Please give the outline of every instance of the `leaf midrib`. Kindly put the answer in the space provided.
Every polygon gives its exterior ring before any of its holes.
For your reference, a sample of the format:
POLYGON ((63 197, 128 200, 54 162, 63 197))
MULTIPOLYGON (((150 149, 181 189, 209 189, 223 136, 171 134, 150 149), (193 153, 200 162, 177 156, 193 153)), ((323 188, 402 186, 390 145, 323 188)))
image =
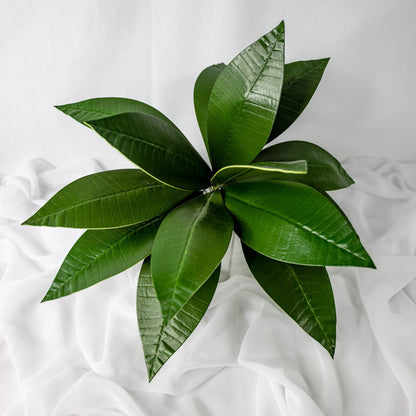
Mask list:
POLYGON ((341 250, 346 252, 362 260, 367 260, 360 255, 349 250, 348 249, 337 244, 333 241, 329 240, 322 235, 315 231, 312 231, 300 223, 289 219, 285 217, 280 214, 266 209, 253 204, 241 199, 235 197, 228 194, 227 197, 235 200, 236 201, 244 204, 273 216, 276 216, 285 221, 302 229, 307 232, 320 238, 325 241, 329 244, 337 247, 341 250))
POLYGON ((321 65, 319 66, 309 68, 302 72, 302 74, 296 76, 286 83, 286 85, 283 81, 283 86, 282 90, 285 91, 291 87, 292 87, 292 85, 303 79, 305 75, 309 75, 311 73, 316 71, 322 67, 321 65))
MULTIPOLYGON (((151 184, 138 187, 138 186, 130 188, 124 191, 120 192, 115 192, 103 195, 103 196, 85 200, 77 204, 68 206, 64 208, 53 211, 49 214, 39 217, 35 220, 37 221, 48 218, 54 215, 76 208, 85 204, 97 201, 117 195, 121 195, 129 193, 136 190, 140 191, 144 189, 153 188, 161 188, 167 186, 161 183, 162 184, 151 184)), ((113 228, 115 227, 110 227, 113 228)))
POLYGON ((152 366, 150 370, 151 376, 152 378, 155 374, 155 367, 157 359, 158 358, 160 349, 161 349, 162 343, 161 341, 166 330, 173 320, 185 307, 190 301, 192 299, 189 299, 182 307, 182 308, 178 310, 167 323, 164 322, 162 310, 161 313, 161 321, 162 323, 160 327, 159 334, 156 345, 156 349, 154 353, 151 357, 152 366))
MULTIPOLYGON (((78 276, 87 269, 91 267, 105 255, 109 252, 113 251, 114 247, 121 244, 125 240, 133 234, 140 230, 144 229, 158 221, 159 221, 161 216, 158 216, 151 220, 145 222, 143 225, 135 227, 129 232, 125 234, 118 240, 113 244, 109 246, 97 256, 89 263, 85 264, 80 268, 78 270, 75 274, 70 274, 65 272, 68 278, 61 280, 62 284, 67 284, 72 278, 76 278, 78 276)), ((60 290, 60 288, 55 289, 47 292, 54 294, 60 290)))
POLYGON ((298 277, 292 266, 288 266, 289 270, 290 273, 295 280, 302 295, 307 304, 323 334, 328 344, 332 346, 332 342, 324 328, 318 316, 315 312, 315 309, 310 302, 309 298, 308 298, 298 277))
MULTIPOLYGON (((275 50, 277 43, 282 41, 282 35, 280 31, 274 40, 273 46, 269 52, 267 53, 267 57, 264 61, 263 65, 256 76, 254 81, 252 82, 249 90, 244 93, 243 100, 241 100, 236 110, 235 114, 238 114, 237 118, 234 119, 231 125, 229 132, 229 136, 234 139, 235 135, 235 126, 239 124, 239 120, 240 120, 242 116, 241 112, 242 108, 244 108, 246 103, 249 99, 255 85, 258 80, 263 73, 265 69, 269 62, 270 57, 275 50)), ((241 74, 240 68, 235 64, 233 64, 233 68, 235 68, 241 74)), ((243 79, 246 77, 243 73, 243 79)), ((280 91, 282 93, 282 87, 280 91)))
MULTIPOLYGON (((339 167, 334 163, 329 163, 315 162, 309 161, 305 158, 307 162, 308 168, 318 168, 327 169, 331 170, 333 177, 338 178, 342 178, 347 181, 351 183, 349 175, 345 171, 339 163, 339 167)), ((304 177, 307 178, 308 175, 313 176, 310 170, 307 171, 304 177)), ((262 160, 263 163, 272 162, 267 160, 262 160)), ((287 175, 286 173, 283 174, 287 175)))
MULTIPOLYGON (((177 153, 173 151, 169 148, 149 141, 145 139, 112 129, 100 126, 94 126, 94 130, 100 130, 112 133, 117 135, 121 135, 134 141, 140 142, 145 144, 149 146, 160 150, 172 155, 172 157, 177 158, 184 160, 188 162, 195 167, 199 168, 202 166, 193 159, 191 159, 186 155, 182 153, 177 153)), ((182 134, 181 135, 186 141, 187 139, 182 134)), ((165 123, 168 125, 170 123, 165 123)), ((164 120, 158 119, 162 121, 164 120)))
MULTIPOLYGON (((242 165, 230 165, 222 168, 217 171, 210 181, 212 181, 221 173, 231 169, 243 169, 243 171, 239 172, 228 178, 221 184, 223 185, 239 176, 243 175, 249 171, 256 170, 266 172, 277 172, 285 174, 304 174, 308 173, 303 171, 297 170, 292 170, 271 166, 242 165)), ((281 163, 279 162, 261 162, 264 163, 281 163)), ((283 160, 282 163, 286 163, 283 160)), ((216 182, 219 183, 219 181, 216 182)))
MULTIPOLYGON (((207 199, 196 216, 193 219, 188 231, 186 238, 186 242, 183 251, 182 249, 181 257, 179 263, 180 265, 176 274, 176 277, 169 304, 168 311, 171 312, 173 302, 178 284, 179 279, 178 278, 181 274, 183 267, 184 262, 183 261, 185 253, 190 244, 190 241, 196 227, 195 225, 203 215, 206 211, 208 205, 215 193, 212 193, 207 199)), ((165 323, 168 324, 175 314, 165 323)))
MULTIPOLYGON (((156 363, 162 343, 160 342, 162 339, 164 334, 171 323, 181 312, 186 314, 190 316, 191 318, 195 319, 195 317, 185 312, 186 305, 191 307, 190 302, 193 297, 192 296, 172 317, 167 324, 164 323, 162 310, 160 308, 161 315, 161 319, 162 323, 160 327, 159 336, 157 341, 155 353, 151 355, 152 366, 150 370, 151 375, 152 379, 155 374, 155 367, 156 363)), ((182 331, 183 335, 187 338, 189 336, 182 331)), ((193 296, 198 292, 196 291, 193 296)), ((213 276, 211 275, 209 279, 213 276)), ((205 303, 205 298, 203 300, 205 303)), ((211 302, 206 302, 208 304, 211 302)), ((212 295, 211 298, 212 300, 212 295)))

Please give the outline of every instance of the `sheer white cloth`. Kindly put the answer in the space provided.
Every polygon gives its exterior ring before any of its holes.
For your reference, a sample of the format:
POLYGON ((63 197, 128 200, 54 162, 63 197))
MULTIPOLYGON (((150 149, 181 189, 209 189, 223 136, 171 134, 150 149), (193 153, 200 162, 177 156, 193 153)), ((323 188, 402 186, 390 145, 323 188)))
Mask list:
POLYGON ((222 279, 209 310, 196 330, 149 385, 147 379, 135 315, 135 290, 139 266, 88 289, 60 300, 39 304, 67 252, 81 231, 74 230, 20 226, 21 222, 62 186, 83 175, 101 170, 101 166, 93 161, 78 162, 56 168, 41 160, 30 160, 19 176, 3 176, 0 187, 0 413, 6 416, 115 416, 205 415, 366 416, 416 415, 416 280, 416 165, 372 159, 348 159, 344 166, 357 183, 350 188, 332 194, 349 216, 379 269, 331 268, 330 273, 335 295, 338 315, 336 356, 333 361, 324 349, 310 338, 266 296, 245 267, 237 239, 223 263, 222 279))

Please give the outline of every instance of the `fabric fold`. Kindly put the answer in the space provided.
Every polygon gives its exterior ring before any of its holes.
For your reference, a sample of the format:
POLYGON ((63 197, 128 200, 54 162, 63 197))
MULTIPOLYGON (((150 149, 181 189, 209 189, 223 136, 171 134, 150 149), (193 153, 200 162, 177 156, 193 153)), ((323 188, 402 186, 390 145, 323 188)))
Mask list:
POLYGON ((55 301, 40 303, 67 252, 80 234, 80 230, 22 226, 21 222, 64 185, 81 176, 103 170, 98 162, 87 160, 56 168, 45 161, 31 159, 17 176, 3 176, 0 186, 0 382, 6 388, 0 394, 0 412, 6 416, 135 415, 259 415, 329 415, 352 416, 374 414, 416 416, 416 357, 414 353, 416 312, 416 185, 416 163, 400 163, 376 159, 356 158, 347 160, 343 165, 356 182, 351 188, 330 193, 347 214, 374 260, 378 270, 351 268, 329 268, 338 314, 336 351, 334 360, 268 297, 252 276, 245 262, 237 236, 224 257, 222 276, 212 303, 200 324, 184 345, 173 355, 152 382, 148 384, 135 313, 135 292, 140 265, 80 292, 55 301))

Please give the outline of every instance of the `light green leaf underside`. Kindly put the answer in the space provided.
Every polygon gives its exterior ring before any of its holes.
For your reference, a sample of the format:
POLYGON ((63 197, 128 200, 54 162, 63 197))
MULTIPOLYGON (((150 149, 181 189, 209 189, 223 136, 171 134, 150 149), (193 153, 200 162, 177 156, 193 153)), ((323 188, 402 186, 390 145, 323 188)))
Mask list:
POLYGON ((175 128, 177 127, 165 116, 160 112, 151 106, 142 102, 131 99, 114 97, 105 97, 101 98, 94 98, 74 103, 56 106, 56 108, 77 121, 83 124, 89 121, 100 119, 119 114, 131 112, 137 112, 152 115, 168 123, 175 128))
POLYGON ((206 281, 182 307, 170 321, 165 326, 163 316, 153 283, 151 274, 150 261, 148 258, 143 264, 138 281, 137 296, 137 316, 141 339, 148 373, 149 381, 153 378, 164 364, 178 349, 187 339, 199 323, 208 308, 217 286, 220 272, 220 265, 206 281))
POLYGON ((297 264, 312 265, 318 265, 375 267, 361 243, 358 236, 337 208, 318 191, 306 185, 294 182, 281 181, 279 182, 260 182, 231 184, 224 187, 226 193, 225 200, 226 205, 237 221, 237 230, 242 240, 249 246, 262 254, 280 261, 297 264))
POLYGON ((160 302, 166 324, 195 293, 217 267, 225 253, 230 240, 233 228, 233 220, 224 205, 221 195, 218 191, 213 193, 200 196, 181 205, 166 216, 157 232, 152 252, 151 265, 155 288, 160 302))
POLYGON ((101 172, 83 177, 67 185, 56 194, 30 218, 23 223, 33 225, 96 229, 121 227, 136 224, 152 218, 169 209, 187 196, 189 192, 175 189, 167 186, 156 180, 138 169, 120 169, 101 172))
POLYGON ((213 185, 221 185, 236 180, 243 176, 247 177, 255 178, 259 180, 265 175, 272 177, 274 173, 301 174, 307 174, 307 165, 306 161, 298 160, 300 161, 255 163, 250 165, 234 165, 225 167, 216 172, 214 176, 210 179, 213 185))
POLYGON ((324 59, 295 62, 285 65, 284 70, 284 77, 282 93, 279 106, 274 124, 268 142, 277 137, 283 132, 300 116, 312 97, 321 79, 328 62, 329 58, 324 59))
POLYGON ((208 186, 211 172, 208 166, 202 158, 185 137, 178 129, 173 127, 168 123, 152 115, 139 113, 126 113, 102 119, 88 122, 93 129, 118 150, 141 168, 151 175, 167 184, 183 189, 191 190, 202 189, 208 186))
POLYGON ((336 332, 336 313, 331 284, 325 267, 313 266, 304 266, 285 263, 264 256, 243 244, 243 251, 249 267, 254 276, 265 291, 273 300, 284 311, 302 327, 304 331, 320 343, 333 357, 335 352, 336 332))
POLYGON ((239 54, 222 70, 214 84, 209 101, 207 127, 210 157, 214 171, 228 165, 245 164, 252 162, 266 142, 273 126, 280 98, 283 79, 284 63, 284 22, 252 44, 239 54))
POLYGON ((47 301, 68 295, 91 286, 103 280, 113 276, 129 268, 150 255, 155 235, 162 220, 161 216, 134 226, 103 230, 88 230, 79 238, 66 257, 43 301, 47 301))
POLYGON ((218 64, 209 66, 202 71, 195 82, 194 91, 194 104, 195 112, 200 130, 207 150, 209 155, 209 146, 207 132, 208 106, 211 93, 214 84, 219 75, 226 66, 223 62, 218 64))
POLYGON ((266 180, 292 180, 306 184, 315 188, 321 191, 341 189, 349 186, 355 182, 352 179, 343 168, 340 162, 324 149, 312 143, 303 141, 287 141, 268 147, 260 152, 254 162, 268 163, 274 161, 287 161, 305 159, 308 165, 308 174, 300 176, 287 175, 283 174, 277 175, 269 175, 266 180))

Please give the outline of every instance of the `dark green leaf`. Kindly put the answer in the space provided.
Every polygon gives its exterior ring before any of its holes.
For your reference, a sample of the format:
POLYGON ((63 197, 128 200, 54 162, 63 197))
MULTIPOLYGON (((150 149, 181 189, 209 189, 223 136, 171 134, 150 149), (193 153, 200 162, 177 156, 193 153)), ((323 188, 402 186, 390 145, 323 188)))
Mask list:
POLYGON ((270 177, 277 173, 285 173, 289 174, 288 176, 295 174, 296 175, 300 174, 302 175, 307 173, 307 165, 306 161, 298 160, 300 161, 280 162, 270 162, 262 163, 262 162, 249 165, 233 165, 222 168, 211 178, 211 183, 214 185, 222 185, 238 179, 242 177, 245 177, 255 178, 260 181, 263 176, 270 177))
POLYGON ((119 273, 129 268, 150 255, 155 235, 162 220, 161 216, 133 226, 102 230, 87 230, 78 240, 67 255, 43 301, 51 300, 68 295, 91 286, 101 281, 119 273))
POLYGON ((219 75, 212 90, 209 102, 207 128, 209 144, 209 151, 214 171, 224 166, 238 164, 248 164, 255 158, 265 144, 270 134, 275 118, 280 98, 283 79, 284 63, 284 22, 248 47, 233 59, 219 75))
POLYGON ((208 186, 211 173, 209 167, 181 132, 166 122, 152 115, 140 113, 127 113, 88 122, 90 126, 113 146, 148 173, 154 177, 170 185, 183 189, 202 189, 208 186))
POLYGON ((220 192, 216 192, 201 196, 181 205, 170 213, 163 221, 156 235, 152 253, 151 267, 156 291, 160 302, 165 322, 166 324, 175 314, 193 295, 217 267, 225 253, 229 243, 233 227, 233 220, 225 207, 220 192))
POLYGON ((293 182, 282 181, 276 182, 235 183, 224 187, 226 205, 238 222, 238 232, 242 240, 249 246, 262 254, 280 261, 297 264, 312 265, 318 265, 375 267, 373 262, 361 244, 358 235, 335 206, 318 191, 304 184, 293 182))
POLYGON ((266 180, 292 180, 304 183, 313 187, 321 191, 341 189, 349 186, 355 182, 352 179, 343 168, 338 160, 329 153, 320 147, 312 143, 303 141, 288 141, 273 145, 261 151, 261 152, 255 160, 255 162, 287 161, 303 159, 307 161, 308 167, 308 173, 305 175, 292 176, 294 175, 269 175, 266 180))
POLYGON ((151 106, 141 102, 132 99, 112 97, 105 97, 103 98, 95 98, 69 104, 56 106, 57 109, 68 115, 77 121, 83 124, 86 122, 108 117, 114 115, 130 112, 137 112, 152 115, 176 127, 169 119, 160 112, 151 106))
POLYGON ((209 146, 207 134, 207 128, 208 108, 209 100, 213 86, 220 73, 226 66, 223 62, 206 68, 202 71, 195 82, 194 91, 194 106, 196 115, 200 130, 204 140, 205 145, 209 155, 209 146))
POLYGON ((152 178, 145 173, 137 169, 120 169, 101 172, 83 177, 69 184, 52 197, 49 201, 24 223, 30 225, 96 229, 121 227, 139 223, 152 218, 162 213, 186 197, 189 192, 172 188, 152 178))
POLYGON ((282 93, 279 106, 274 124, 268 142, 279 136, 284 131, 296 120, 306 107, 314 93, 321 79, 328 62, 329 58, 324 59, 294 62, 285 65, 284 72, 284 79, 282 93))
POLYGON ((206 311, 214 294, 217 285, 220 272, 220 265, 206 281, 172 318, 166 326, 164 323, 163 316, 153 283, 151 274, 150 261, 148 258, 143 264, 138 281, 137 298, 137 314, 140 333, 148 373, 149 381, 153 378, 163 365, 178 349, 187 339, 199 323, 206 311))
POLYGON ((243 244, 243 251, 249 267, 255 278, 270 297, 311 336, 321 344, 333 357, 335 352, 336 330, 336 313, 331 284, 325 267, 296 265, 278 261, 264 256, 243 244))

